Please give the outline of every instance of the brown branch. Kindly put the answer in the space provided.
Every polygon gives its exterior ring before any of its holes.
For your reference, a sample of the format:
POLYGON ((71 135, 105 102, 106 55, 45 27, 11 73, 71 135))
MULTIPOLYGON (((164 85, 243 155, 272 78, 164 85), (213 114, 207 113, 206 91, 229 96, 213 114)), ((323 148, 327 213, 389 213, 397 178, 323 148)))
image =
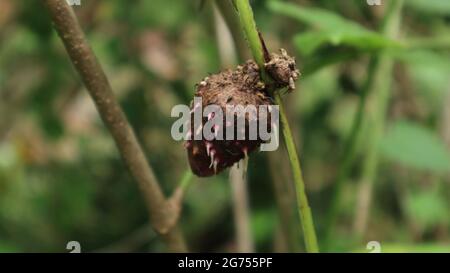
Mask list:
POLYGON ((149 212, 152 225, 156 232, 161 235, 170 251, 182 252, 186 250, 184 240, 176 225, 177 213, 167 201, 133 131, 114 95, 108 79, 88 43, 72 9, 64 0, 42 0, 49 13, 56 29, 63 42, 72 62, 90 94, 103 121, 113 137, 123 159, 131 174, 137 182, 146 202, 149 212))

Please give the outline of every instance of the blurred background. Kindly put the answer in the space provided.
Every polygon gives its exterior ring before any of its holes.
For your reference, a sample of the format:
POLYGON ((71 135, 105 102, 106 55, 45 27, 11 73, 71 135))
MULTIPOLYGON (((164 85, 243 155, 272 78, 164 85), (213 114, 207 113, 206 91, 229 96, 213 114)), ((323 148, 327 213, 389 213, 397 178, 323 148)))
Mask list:
MULTIPOLYGON (((301 159, 304 177, 322 251, 339 252, 367 251, 366 244, 370 241, 379 241, 383 252, 450 252, 450 2, 446 0, 406 0, 401 13, 391 20, 400 20, 400 26, 387 22, 383 28, 387 4, 371 6, 365 0, 315 1, 310 0, 282 1, 257 0, 252 2, 257 24, 271 52, 282 47, 296 57, 302 76, 297 83, 297 89, 284 97, 301 159)), ((122 162, 112 139, 102 122, 39 1, 0 0, 0 252, 68 252, 65 245, 70 241, 79 241, 83 252, 159 252, 167 249, 151 228, 145 205, 135 183, 122 162)), ((74 8, 84 31, 102 65, 121 104, 141 143, 166 195, 170 195, 189 169, 184 145, 170 138, 170 129, 175 119, 169 116, 175 104, 189 104, 197 82, 210 73, 233 67, 248 55, 241 41, 234 44, 232 37, 241 35, 239 28, 228 29, 225 22, 233 17, 223 4, 211 1, 154 0, 150 1, 98 0, 81 0, 81 5, 74 8)), ((248 210, 249 248, 257 252, 305 251, 296 210, 292 178, 285 148, 281 145, 277 152, 252 153, 248 163, 248 210)), ((237 205, 227 172, 211 178, 192 178, 184 200, 180 223, 191 251, 226 252, 240 251, 234 209, 237 205)))

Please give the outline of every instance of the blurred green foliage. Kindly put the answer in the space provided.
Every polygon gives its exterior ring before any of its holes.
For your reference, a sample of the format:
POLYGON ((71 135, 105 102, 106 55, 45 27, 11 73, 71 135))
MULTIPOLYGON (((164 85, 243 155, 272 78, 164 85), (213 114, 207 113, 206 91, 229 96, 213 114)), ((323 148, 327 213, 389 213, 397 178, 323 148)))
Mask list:
MULTIPOLYGON (((450 235, 450 153, 450 43, 445 38, 450 36, 450 9, 448 0, 407 0, 399 40, 390 40, 378 33, 385 6, 369 6, 363 1, 343 1, 308 0, 286 1, 252 1, 256 19, 270 49, 274 51, 281 47, 296 55, 302 75, 296 91, 285 96, 303 165, 305 178, 320 241, 334 181, 343 149, 358 103, 361 88, 367 76, 368 58, 384 50, 396 61, 385 133, 380 146, 381 165, 374 188, 368 226, 362 238, 354 238, 355 211, 360 195, 358 185, 368 137, 358 147, 357 158, 344 189, 343 211, 333 236, 332 251, 351 251, 364 248, 367 241, 380 240, 384 251, 449 251, 450 235)), ((0 252, 46 251, 64 253, 67 241, 80 241, 83 251, 163 251, 164 247, 148 225, 148 215, 140 194, 122 162, 111 138, 101 122, 92 103, 73 68, 39 1, 1 0, 0 8, 0 252)), ((75 10, 82 26, 139 138, 165 192, 169 195, 181 179, 188 166, 183 145, 170 138, 172 105, 190 102, 196 81, 223 68, 217 37, 225 34, 218 31, 210 0, 201 8, 198 1, 157 0, 132 2, 115 0, 111 1, 84 1, 75 10)), ((236 249, 231 199, 227 173, 205 179, 195 178, 185 198, 181 225, 193 251, 232 251, 236 249)), ((271 170, 266 153, 254 153, 249 162, 249 187, 252 231, 257 251, 287 251, 280 239, 280 211, 276 204, 272 178, 287 172, 287 183, 291 182, 284 147, 279 147, 281 169, 271 170)))
POLYGON ((431 131, 416 124, 408 122, 397 121, 387 133, 383 139, 381 146, 384 156, 396 162, 401 163, 407 166, 427 170, 438 172, 448 172, 450 169, 450 155, 446 148, 444 143, 431 131))

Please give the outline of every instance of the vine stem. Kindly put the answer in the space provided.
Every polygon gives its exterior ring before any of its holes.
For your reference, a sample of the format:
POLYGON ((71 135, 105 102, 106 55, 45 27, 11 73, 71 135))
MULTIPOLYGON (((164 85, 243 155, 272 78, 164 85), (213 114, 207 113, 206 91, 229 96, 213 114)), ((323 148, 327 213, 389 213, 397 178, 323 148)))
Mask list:
POLYGON ((298 210, 302 225, 305 239, 306 248, 308 252, 319 252, 317 240, 311 209, 310 209, 306 193, 301 168, 300 161, 297 154, 290 127, 281 98, 280 92, 275 92, 275 101, 279 106, 280 117, 284 139, 288 153, 290 163, 293 173, 296 191, 297 203, 298 210))
MULTIPOLYGON (((302 226, 305 239, 306 251, 312 253, 319 252, 319 249, 312 215, 305 190, 305 184, 302 175, 301 167, 296 148, 286 114, 279 91, 275 91, 273 94, 275 101, 279 106, 280 116, 283 134, 295 183, 297 202, 297 206, 302 226)), ((261 71, 262 77, 264 81, 271 81, 264 69, 264 62, 265 64, 263 49, 254 18, 252 9, 248 0, 233 0, 239 16, 241 25, 243 29, 253 56, 261 71)))

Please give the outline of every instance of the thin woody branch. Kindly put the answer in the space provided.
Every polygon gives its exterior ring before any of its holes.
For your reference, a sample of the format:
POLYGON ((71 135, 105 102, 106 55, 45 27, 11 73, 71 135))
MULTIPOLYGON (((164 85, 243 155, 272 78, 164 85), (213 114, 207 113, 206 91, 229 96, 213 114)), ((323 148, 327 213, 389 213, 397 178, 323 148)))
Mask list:
POLYGON ((114 95, 110 84, 102 68, 88 43, 76 17, 71 7, 63 0, 42 0, 47 9, 58 33, 63 42, 72 62, 89 92, 104 123, 113 137, 120 153, 131 174, 137 182, 146 202, 149 212, 152 225, 156 232, 160 234, 166 243, 170 251, 182 252, 186 251, 184 240, 176 224, 179 213, 165 197, 158 183, 154 173, 146 158, 134 132, 114 95))

